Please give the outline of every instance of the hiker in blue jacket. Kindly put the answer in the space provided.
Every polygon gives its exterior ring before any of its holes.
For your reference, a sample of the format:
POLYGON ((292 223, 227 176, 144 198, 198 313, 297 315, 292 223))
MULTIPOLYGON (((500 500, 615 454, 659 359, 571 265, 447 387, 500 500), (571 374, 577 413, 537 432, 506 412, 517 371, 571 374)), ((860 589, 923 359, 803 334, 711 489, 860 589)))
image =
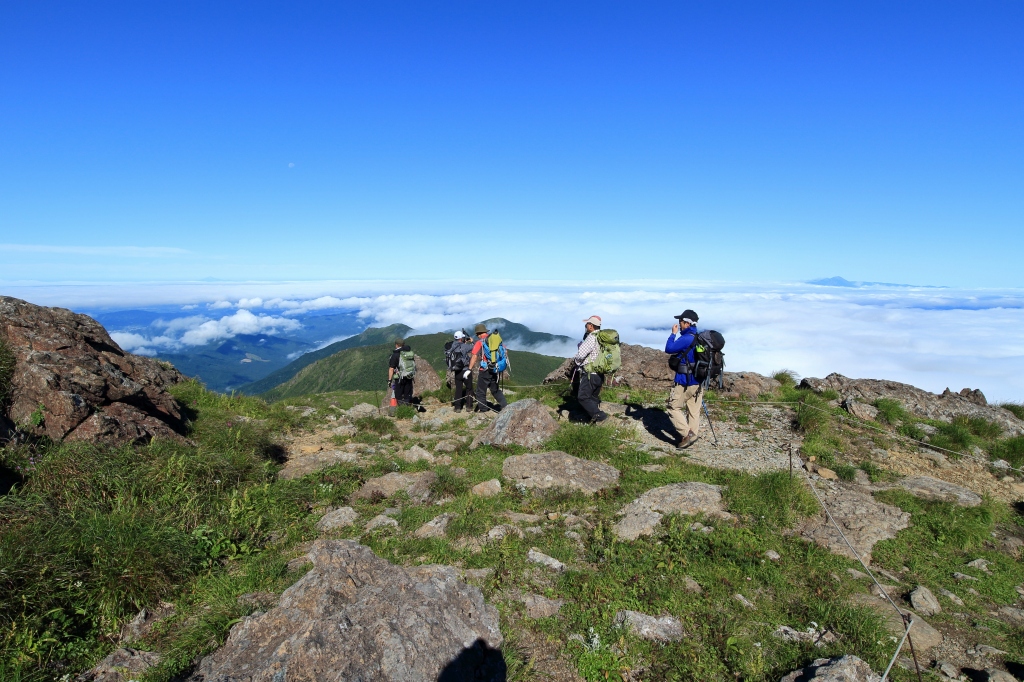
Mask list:
POLYGON ((693 310, 688 309, 674 318, 678 321, 672 328, 672 334, 666 342, 665 352, 670 355, 679 355, 681 372, 675 374, 675 383, 671 391, 668 403, 668 414, 673 425, 682 437, 676 447, 686 448, 696 442, 700 421, 700 410, 703 398, 703 387, 693 374, 694 354, 698 316, 693 310))

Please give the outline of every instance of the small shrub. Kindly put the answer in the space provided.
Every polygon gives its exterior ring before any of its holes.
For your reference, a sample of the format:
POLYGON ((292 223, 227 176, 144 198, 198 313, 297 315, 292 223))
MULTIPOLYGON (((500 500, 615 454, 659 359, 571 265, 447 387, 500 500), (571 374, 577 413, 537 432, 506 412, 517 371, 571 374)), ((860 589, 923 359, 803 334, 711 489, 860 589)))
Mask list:
POLYGON ((1019 419, 1024 419, 1024 403, 1005 402, 998 405, 998 406, 1007 410, 1014 414, 1019 419))
POLYGON ((395 419, 411 419, 418 413, 415 407, 411 405, 398 405, 395 411, 395 419))
MULTIPOLYGON (((355 421, 355 425, 361 432, 371 432, 380 435, 385 435, 389 434, 396 435, 399 433, 396 425, 391 419, 381 416, 369 416, 360 418, 355 421)), ((401 406, 405 408, 410 406, 401 406)))
POLYGON ((548 448, 552 450, 560 450, 574 456, 578 457, 594 459, 608 456, 613 452, 614 427, 597 425, 570 423, 562 426, 548 444, 548 448))
POLYGON ((794 387, 796 384, 799 376, 795 371, 787 369, 783 369, 773 373, 772 377, 785 387, 794 387))

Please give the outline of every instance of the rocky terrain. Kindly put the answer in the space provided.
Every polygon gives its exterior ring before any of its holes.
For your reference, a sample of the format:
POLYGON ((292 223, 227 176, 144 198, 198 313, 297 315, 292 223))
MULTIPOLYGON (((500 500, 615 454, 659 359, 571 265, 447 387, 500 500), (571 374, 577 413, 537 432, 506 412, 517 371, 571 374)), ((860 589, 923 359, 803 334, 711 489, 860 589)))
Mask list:
MULTIPOLYGON (((114 450, 95 450, 98 478, 78 481, 82 451, 32 443, 1 451, 26 473, 0 510, 0 578, 16 594, 47 564, 65 593, 97 584, 97 594, 117 593, 89 573, 117 558, 114 583, 136 591, 117 608, 81 621, 66 633, 97 628, 80 682, 278 680, 642 680, 691 679, 876 680, 895 653, 894 680, 929 679, 1012 680, 1024 671, 1024 481, 1014 469, 989 455, 1022 432, 1019 418, 973 391, 935 395, 899 384, 831 377, 794 386, 788 377, 728 372, 724 388, 709 397, 698 443, 681 451, 664 412, 664 353, 624 346, 624 374, 605 394, 606 425, 586 425, 564 383, 508 392, 511 403, 501 413, 459 414, 446 404, 441 384, 422 395, 421 411, 391 417, 370 392, 311 395, 269 405, 255 398, 216 396, 147 360, 122 354, 85 320, 64 311, 17 311, 40 316, 31 329, 4 321, 3 336, 18 355, 17 396, 39 385, 90 400, 92 414, 117 415, 118 405, 163 404, 178 411, 181 427, 127 438, 88 436, 98 446, 165 438, 174 448, 138 448, 120 486, 96 490, 116 478, 114 450), (83 496, 96 495, 92 511, 46 517, 70 524, 131 507, 138 518, 167 498, 163 536, 144 552, 133 536, 115 534, 127 517, 115 515, 107 530, 112 546, 88 524, 71 535, 89 538, 66 571, 57 557, 20 564, 15 552, 33 514, 75 504, 60 491, 64 482, 83 496), (916 436, 931 428, 937 440, 957 419, 970 419, 978 434, 941 449, 916 436), (179 542, 184 549, 167 564, 194 562, 193 578, 159 569, 154 556, 179 542), (895 651, 909 619, 913 645, 895 651), (27 380, 40 366, 52 375, 47 384, 27 380), (28 495, 52 495, 49 505, 31 506, 28 495), (186 431, 180 405, 196 410, 186 431), (79 360, 91 373, 65 369, 79 360)), ((0 636, 0 663, 33 660, 0 636)), ((45 673, 74 679, 57 657, 45 673)), ((85 419, 52 439, 72 443, 85 419)), ((36 424, 40 436, 61 422, 36 424)))
POLYGON ((6 427, 58 441, 63 439, 111 444, 149 442, 153 437, 180 439, 185 432, 185 419, 182 408, 166 389, 184 379, 172 366, 122 351, 102 327, 92 318, 63 309, 37 306, 15 298, 0 297, 0 339, 14 356, 14 366, 10 378, 9 404, 0 420, 9 419, 6 427))

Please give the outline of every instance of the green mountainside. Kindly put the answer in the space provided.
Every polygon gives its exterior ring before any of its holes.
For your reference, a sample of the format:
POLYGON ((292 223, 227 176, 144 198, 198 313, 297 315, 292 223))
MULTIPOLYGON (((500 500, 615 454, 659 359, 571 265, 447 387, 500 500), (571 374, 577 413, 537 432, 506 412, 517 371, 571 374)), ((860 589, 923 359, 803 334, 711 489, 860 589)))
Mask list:
POLYGON ((489 319, 483 322, 490 330, 498 330, 502 338, 510 342, 508 346, 514 350, 520 346, 536 347, 541 344, 552 343, 571 343, 572 339, 566 336, 534 331, 523 325, 498 317, 489 319))
POLYGON ((237 391, 250 395, 254 395, 264 393, 283 383, 287 382, 307 366, 343 350, 360 347, 392 343, 397 338, 401 338, 412 329, 404 324, 394 324, 380 328, 369 328, 358 334, 320 349, 304 354, 289 364, 256 381, 241 386, 237 391))
MULTIPOLYGON (((387 362, 393 349, 390 343, 345 349, 307 365, 288 380, 264 392, 262 396, 269 400, 274 400, 312 394, 343 390, 386 390, 387 362)), ((512 372, 509 385, 535 385, 562 363, 563 358, 522 351, 509 351, 512 372)), ((409 337, 406 341, 417 354, 431 364, 440 375, 445 373, 444 344, 452 338, 447 332, 409 337)))
POLYGON ((297 340, 268 335, 250 335, 244 334, 225 341, 218 341, 183 352, 158 353, 157 358, 171 363, 187 376, 199 378, 210 389, 222 392, 229 392, 265 376, 267 372, 288 366, 289 358, 310 348, 309 344, 297 340))

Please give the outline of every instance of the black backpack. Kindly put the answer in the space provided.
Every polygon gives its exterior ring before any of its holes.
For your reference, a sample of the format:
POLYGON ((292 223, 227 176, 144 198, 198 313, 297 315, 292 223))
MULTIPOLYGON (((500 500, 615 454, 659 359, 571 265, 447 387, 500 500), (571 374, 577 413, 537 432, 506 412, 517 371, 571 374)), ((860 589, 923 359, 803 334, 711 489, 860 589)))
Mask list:
POLYGON ((695 334, 693 343, 686 351, 673 355, 669 359, 669 366, 674 372, 682 374, 692 374, 696 380, 702 383, 709 382, 716 379, 720 380, 725 367, 723 350, 725 343, 724 335, 714 330, 704 330, 695 334), (689 354, 690 349, 694 351, 694 364, 683 363, 682 358, 689 354))
POLYGON ((445 345, 445 361, 448 369, 454 371, 458 371, 466 369, 466 361, 465 352, 462 347, 466 345, 460 341, 448 341, 445 345))

